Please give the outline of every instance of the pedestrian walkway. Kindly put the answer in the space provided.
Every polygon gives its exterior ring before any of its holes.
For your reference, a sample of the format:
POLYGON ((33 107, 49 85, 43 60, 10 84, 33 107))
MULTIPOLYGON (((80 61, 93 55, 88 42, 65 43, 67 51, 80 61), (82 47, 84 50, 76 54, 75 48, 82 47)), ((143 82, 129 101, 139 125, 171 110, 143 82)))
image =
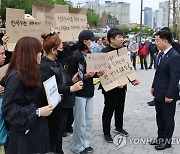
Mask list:
MULTIPOLYGON (((153 146, 146 143, 147 139, 152 139, 157 137, 157 128, 155 118, 155 108, 152 106, 147 106, 147 102, 152 100, 154 98, 150 94, 150 90, 155 70, 143 70, 137 69, 138 77, 139 77, 140 85, 135 87, 131 85, 128 85, 128 89, 126 99, 125 111, 124 116, 124 129, 128 131, 129 135, 126 141, 126 145, 118 149, 115 145, 111 143, 109 144, 104 141, 102 129, 102 114, 104 103, 103 97, 101 91, 97 90, 97 84, 96 87, 94 101, 94 114, 93 127, 91 139, 91 145, 94 149, 93 154, 180 154, 180 107, 179 102, 177 103, 176 118, 176 126, 173 138, 174 143, 171 148, 161 151, 156 151, 153 146), (176 143, 179 141, 179 144, 176 143)), ((68 136, 70 137, 63 138, 63 146, 65 154, 73 154, 72 150, 73 146, 72 140, 72 136, 68 136)), ((113 138, 116 134, 117 135, 114 131, 115 127, 114 126, 114 119, 112 119, 112 128, 111 130, 113 138)), ((113 102, 113 97, 112 100, 113 102)))

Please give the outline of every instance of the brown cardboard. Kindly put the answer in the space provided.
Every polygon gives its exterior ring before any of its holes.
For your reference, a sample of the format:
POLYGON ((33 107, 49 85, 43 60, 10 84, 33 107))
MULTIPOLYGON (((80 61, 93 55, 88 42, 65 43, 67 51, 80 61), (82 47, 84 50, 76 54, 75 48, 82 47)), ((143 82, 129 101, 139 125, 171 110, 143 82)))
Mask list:
POLYGON ((56 26, 55 23, 55 18, 54 13, 55 15, 55 9, 54 5, 50 5, 39 2, 34 4, 33 3, 32 10, 32 15, 37 19, 45 22, 45 33, 50 33, 50 31, 51 27, 55 27, 56 26))
POLYGON ((45 22, 45 32, 48 33, 50 32, 50 29, 52 29, 57 26, 61 27, 60 28, 60 35, 59 35, 63 42, 70 41, 77 41, 79 33, 83 30, 86 29, 87 19, 86 17, 87 9, 81 9, 73 8, 70 12, 69 10, 69 6, 67 5, 48 5, 41 3, 35 3, 33 6, 32 13, 35 18, 45 22))
POLYGON ((87 9, 83 8, 79 9, 81 8, 75 8, 71 9, 70 13, 75 13, 85 15, 87 14, 87 9))
POLYGON ((78 36, 81 31, 85 29, 86 29, 87 20, 86 15, 70 13, 55 13, 55 18, 56 26, 57 24, 60 28, 61 33, 60 34, 60 38, 61 38, 63 42, 68 41, 76 41, 78 40, 78 36))
POLYGON ((9 64, 6 64, 6 65, 0 68, 0 80, 4 77, 8 68, 9 64))
POLYGON ((106 53, 98 53, 90 54, 92 53, 88 54, 87 55, 87 60, 86 58, 87 66, 87 72, 92 72, 96 71, 97 72, 101 70, 106 70, 107 66, 107 64, 108 58, 106 53))
POLYGON ((16 9, 6 8, 6 19, 11 18, 25 19, 24 18, 25 10, 20 9, 16 9))
POLYGON ((69 13, 69 6, 67 5, 54 5, 54 9, 55 13, 69 13))
MULTIPOLYGON (((16 14, 16 11, 22 16, 19 12, 21 11, 14 9, 7 9, 7 11, 6 11, 9 16, 6 21, 6 33, 8 34, 9 38, 7 45, 8 45, 8 50, 13 51, 16 43, 19 39, 23 37, 28 36, 34 37, 40 40, 41 38, 41 34, 44 33, 44 22, 39 20, 25 19, 15 18, 10 16, 10 12, 12 12, 16 14)), ((21 13, 23 12, 22 10, 21 13)), ((24 18, 24 13, 23 16, 24 18)))
MULTIPOLYGON (((132 81, 136 79, 137 79, 137 75, 128 56, 126 47, 121 49, 112 51, 108 53, 105 53, 108 58, 106 66, 107 66, 105 73, 100 79, 102 85, 106 92, 117 87, 121 85, 125 85, 125 84, 129 83, 129 80, 132 81)), ((100 62, 93 61, 93 62, 98 64, 98 66, 100 62)), ((93 66, 96 66, 96 64, 93 64, 93 66)), ((90 67, 92 65, 91 63, 90 67)), ((87 67, 89 67, 88 65, 87 67)))

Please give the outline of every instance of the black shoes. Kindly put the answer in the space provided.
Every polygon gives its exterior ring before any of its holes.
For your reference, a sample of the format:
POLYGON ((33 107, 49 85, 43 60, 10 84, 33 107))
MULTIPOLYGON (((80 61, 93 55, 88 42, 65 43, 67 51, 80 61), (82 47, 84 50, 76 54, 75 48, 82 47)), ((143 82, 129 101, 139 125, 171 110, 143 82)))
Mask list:
POLYGON ((151 145, 155 145, 155 149, 158 150, 163 150, 171 147, 171 143, 168 143, 171 141, 167 142, 161 140, 163 139, 156 139, 152 140, 149 144, 151 145))
POLYGON ((79 153, 81 154, 87 154, 86 150, 84 148, 84 150, 79 153))
POLYGON ((109 143, 113 143, 113 139, 112 139, 111 135, 104 135, 104 138, 105 142, 109 143))
POLYGON ((92 147, 89 147, 85 148, 82 152, 81 150, 80 154, 85 154, 92 153, 93 152, 93 148, 92 147))
POLYGON ((129 136, 128 132, 123 129, 120 129, 116 128, 115 131, 116 133, 120 133, 122 135, 127 137, 128 136, 129 136))
POLYGON ((93 152, 93 148, 92 147, 89 147, 85 148, 85 151, 88 153, 92 153, 93 152))
POLYGON ((155 104, 154 100, 147 103, 149 106, 155 106, 155 104))
POLYGON ((171 144, 167 144, 167 143, 162 142, 154 147, 156 148, 154 149, 159 150, 163 150, 171 147, 171 144))

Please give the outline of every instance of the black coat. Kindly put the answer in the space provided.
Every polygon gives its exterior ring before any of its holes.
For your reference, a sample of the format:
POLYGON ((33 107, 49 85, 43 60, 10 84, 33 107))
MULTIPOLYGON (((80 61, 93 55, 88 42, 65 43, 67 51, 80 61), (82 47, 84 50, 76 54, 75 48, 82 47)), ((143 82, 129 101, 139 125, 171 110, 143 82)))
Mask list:
MULTIPOLYGON (((72 76, 76 74, 78 71, 79 65, 80 63, 83 67, 82 73, 84 74, 88 73, 86 71, 86 61, 82 53, 82 52, 77 49, 77 50, 72 53, 72 55, 69 60, 68 73, 69 71, 70 76, 72 76)), ((93 78, 86 78, 88 79, 83 79, 83 88, 82 90, 75 92, 76 96, 81 97, 83 97, 90 98, 94 96, 94 89, 93 78)), ((97 75, 96 75, 93 77, 97 77, 97 75)))
MULTIPOLYGON (((72 84, 72 80, 67 73, 66 73, 61 64, 59 61, 53 61, 46 57, 43 57, 39 66, 41 77, 41 81, 43 82, 45 81, 54 75, 55 75, 57 83, 58 88, 58 92, 61 94, 63 94, 63 101, 59 103, 57 107, 54 109, 57 109, 62 108, 60 109, 72 108, 74 106, 75 98, 74 93, 71 93, 70 91, 70 87, 73 83, 72 84)), ((43 97, 45 102, 47 102, 47 99, 44 92, 44 97, 43 97)))
POLYGON ((152 44, 152 42, 149 46, 149 52, 152 57, 155 53, 157 55, 159 51, 157 48, 157 45, 156 44, 152 44))
POLYGON ((157 68, 152 86, 153 89, 154 87, 154 95, 156 100, 164 103, 165 97, 177 100, 179 99, 179 94, 178 85, 180 78, 180 56, 173 48, 165 54, 161 61, 159 66, 157 68))
POLYGON ((7 148, 6 154, 23 154, 44 153, 49 152, 49 136, 48 125, 46 117, 38 117, 36 114, 36 109, 45 105, 38 99, 42 97, 42 88, 38 87, 32 90, 26 90, 19 78, 19 74, 17 70, 13 70, 8 76, 5 80, 6 80, 4 98, 2 108, 3 115, 5 120, 8 124, 10 129, 10 135, 8 143, 7 148))

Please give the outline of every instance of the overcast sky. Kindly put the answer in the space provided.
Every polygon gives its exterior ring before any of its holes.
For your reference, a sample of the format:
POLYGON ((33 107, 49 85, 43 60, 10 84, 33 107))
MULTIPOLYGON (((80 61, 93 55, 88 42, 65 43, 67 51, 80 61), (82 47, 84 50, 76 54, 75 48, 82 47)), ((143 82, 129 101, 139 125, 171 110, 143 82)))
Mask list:
MULTIPOLYGON (((130 22, 134 22, 139 23, 140 21, 140 6, 141 0, 112 0, 113 3, 113 1, 118 2, 126 2, 130 3, 130 22)), ((154 10, 158 10, 159 6, 159 2, 163 2, 168 0, 143 0, 143 4, 144 2, 143 6, 146 7, 150 7, 154 10)), ((70 0, 73 2, 74 6, 76 6, 78 2, 85 2, 89 0, 70 0)), ((100 4, 104 4, 105 2, 105 0, 99 0, 100 4)))

